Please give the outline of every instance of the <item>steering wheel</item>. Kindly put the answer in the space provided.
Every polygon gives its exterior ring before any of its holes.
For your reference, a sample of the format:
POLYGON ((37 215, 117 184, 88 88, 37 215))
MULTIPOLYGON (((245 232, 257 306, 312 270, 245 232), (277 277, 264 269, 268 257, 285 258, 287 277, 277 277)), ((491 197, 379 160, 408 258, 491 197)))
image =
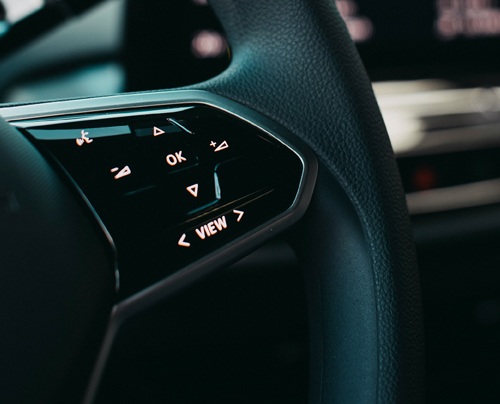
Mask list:
MULTIPOLYGON (((255 114, 268 130, 289 132, 308 145, 318 158, 318 174, 307 212, 295 225, 291 242, 305 270, 310 322, 310 370, 309 402, 374 403, 423 403, 423 330, 418 275, 406 205, 390 143, 366 73, 332 0, 214 0, 210 1, 227 33, 233 59, 228 69, 212 80, 172 92, 131 94, 134 106, 147 107, 150 100, 187 94, 193 99, 199 90, 215 96, 230 111, 236 104, 249 114, 255 114)), ((114 321, 125 309, 130 317, 208 273, 219 265, 211 256, 190 267, 191 275, 199 268, 199 275, 186 278, 184 269, 162 280, 163 288, 148 300, 140 300, 141 292, 117 304, 115 255, 110 238, 83 196, 68 185, 30 141, 3 120, 0 124, 1 273, 0 278, 1 297, 0 394, 1 402, 91 402, 107 355, 120 321, 114 321)), ((10 121, 36 116, 86 112, 89 105, 118 109, 132 104, 125 96, 80 100, 6 108, 0 113, 10 121)), ((275 234, 269 229, 252 234, 252 248, 275 234)), ((235 248, 225 262, 237 259, 242 253, 235 248)))

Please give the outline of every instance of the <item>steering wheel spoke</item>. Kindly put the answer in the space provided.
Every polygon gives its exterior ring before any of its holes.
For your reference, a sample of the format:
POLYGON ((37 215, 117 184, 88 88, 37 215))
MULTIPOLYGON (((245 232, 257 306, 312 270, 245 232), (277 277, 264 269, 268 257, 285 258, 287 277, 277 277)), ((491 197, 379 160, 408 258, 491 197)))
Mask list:
POLYGON ((316 157, 306 146, 270 120, 231 101, 204 91, 185 91, 109 97, 106 104, 98 108, 93 107, 93 99, 53 103, 42 115, 32 113, 33 106, 4 109, 2 114, 32 141, 67 181, 87 199, 98 219, 106 228, 116 245, 119 275, 116 300, 106 338, 91 385, 95 388, 118 326, 131 317, 195 282, 210 272, 235 261, 299 220, 306 210, 314 188, 317 169, 316 157))
POLYGON ((18 116, 25 107, 4 110, 5 116, 26 134, 88 199, 113 239, 117 249, 120 275, 118 301, 122 301, 151 287, 179 271, 195 279, 206 270, 200 268, 217 267, 236 259, 281 230, 297 221, 305 211, 312 193, 316 171, 316 159, 305 145, 293 139, 289 133, 263 117, 237 104, 206 92, 190 90, 147 95, 108 97, 108 106, 92 109, 92 101, 85 100, 55 103, 43 116, 18 116))

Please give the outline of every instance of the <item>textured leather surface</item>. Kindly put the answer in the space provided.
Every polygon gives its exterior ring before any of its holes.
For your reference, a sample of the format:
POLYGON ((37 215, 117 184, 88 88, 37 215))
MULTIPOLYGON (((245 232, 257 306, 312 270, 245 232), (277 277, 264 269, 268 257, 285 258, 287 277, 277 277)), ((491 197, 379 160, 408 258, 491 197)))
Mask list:
POLYGON ((327 182, 338 182, 340 191, 345 193, 356 214, 352 225, 332 229, 332 237, 322 228, 321 217, 310 216, 308 224, 311 236, 321 231, 318 254, 324 255, 321 260, 310 259, 305 263, 321 267, 314 281, 324 282, 312 305, 320 315, 319 324, 312 322, 312 341, 322 347, 312 346, 321 353, 323 363, 312 356, 313 373, 319 375, 320 383, 311 383, 311 402, 347 402, 414 403, 423 402, 423 332, 418 276, 410 227, 403 193, 389 140, 368 79, 332 0, 211 0, 212 4, 228 35, 233 58, 229 69, 219 76, 194 87, 208 90, 241 103, 275 120, 308 143, 317 154, 324 168, 315 199, 323 206, 324 222, 335 226, 335 213, 324 208, 330 197, 327 182), (369 363, 354 363, 346 357, 345 372, 365 375, 354 383, 335 383, 344 377, 342 366, 330 366, 340 354, 338 340, 329 336, 327 329, 340 333, 358 321, 370 324, 372 311, 376 319, 371 327, 376 336, 373 347, 367 330, 366 344, 375 358, 376 373, 364 372, 361 367, 371 368, 369 363), (335 260, 337 230, 346 232, 343 236, 352 241, 363 255, 356 220, 360 222, 364 246, 370 257, 370 274, 364 273, 364 264, 352 259, 345 262, 344 280, 350 279, 345 274, 359 275, 373 287, 372 293, 356 294, 342 293, 342 280, 328 279, 328 274, 337 272, 335 260), (346 310, 331 311, 338 296, 343 296, 342 307, 348 307, 348 301, 366 308, 366 318, 352 316, 346 310), (364 396, 356 395, 355 388, 368 391, 364 396))
POLYGON ((114 297, 114 260, 112 248, 91 212, 73 195, 36 149, 17 131, 0 118, 0 325, 0 403, 39 403, 80 402, 86 384, 102 340, 114 297))

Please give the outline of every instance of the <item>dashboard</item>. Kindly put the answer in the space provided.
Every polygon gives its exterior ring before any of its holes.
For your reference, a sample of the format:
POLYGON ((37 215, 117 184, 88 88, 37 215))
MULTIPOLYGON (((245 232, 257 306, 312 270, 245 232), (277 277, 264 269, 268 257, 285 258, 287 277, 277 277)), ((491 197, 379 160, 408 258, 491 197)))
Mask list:
POLYGON ((484 74, 488 71, 496 72, 498 64, 491 50, 498 42, 500 31, 500 10, 496 1, 484 0, 473 1, 465 0, 434 0, 401 2, 391 1, 357 1, 338 1, 339 7, 353 38, 358 44, 358 48, 374 80, 393 80, 399 78, 418 78, 446 76, 477 72, 484 74))
MULTIPOLYGON (((500 6, 496 0, 427 0, 423 1, 369 0, 336 0, 336 5, 368 71, 396 155, 414 231, 423 293, 426 340, 427 402, 498 402, 497 380, 500 376, 500 282, 498 238, 500 231, 500 61, 495 53, 500 43, 500 6)), ((193 319, 189 325, 181 324, 178 315, 163 307, 126 328, 112 356, 98 400, 110 400, 119 388, 123 400, 133 401, 140 385, 147 386, 148 394, 140 393, 141 402, 153 402, 159 396, 178 400, 199 401, 196 391, 184 398, 186 375, 204 383, 207 395, 214 394, 216 382, 225 378, 237 388, 248 389, 252 382, 266 390, 268 383, 274 383, 274 394, 285 402, 304 402, 307 396, 307 311, 300 270, 292 250, 282 240, 271 243, 189 293, 201 295, 207 307, 194 307, 188 295, 176 297, 175 305, 184 307, 193 319), (201 355, 200 369, 192 370, 185 361, 201 355), (261 293, 260 306, 252 308, 253 288, 261 293), (228 370, 228 363, 249 381, 247 385, 228 370), (159 374, 174 380, 166 387, 155 377, 159 374), (266 278, 267 286, 258 285, 254 273, 266 278), (158 312, 165 318, 165 324, 157 324, 158 312), (218 321, 209 315, 214 312, 223 313, 218 321), (252 347, 242 353, 238 348, 246 344, 252 347), (235 327, 227 328, 227 319, 231 318, 235 327), (219 297, 233 291, 228 300, 219 297), (137 370, 152 366, 139 375, 137 370), (166 348, 165 340, 174 341, 166 348)), ((186 0, 173 9, 152 0, 146 9, 142 0, 110 0, 48 33, 0 62, 0 101, 8 104, 39 100, 102 95, 188 85, 215 76, 230 63, 230 48, 217 20, 204 0, 186 0)), ((244 400, 260 399, 258 388, 244 400)), ((139 120, 133 130, 139 130, 144 123, 139 120)))

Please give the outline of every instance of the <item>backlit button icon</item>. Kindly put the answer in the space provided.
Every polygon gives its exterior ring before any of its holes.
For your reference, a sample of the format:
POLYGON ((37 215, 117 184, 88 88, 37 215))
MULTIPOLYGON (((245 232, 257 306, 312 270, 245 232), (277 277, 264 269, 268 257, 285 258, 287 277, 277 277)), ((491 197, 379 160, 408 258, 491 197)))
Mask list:
POLYGON ((213 141, 211 141, 210 146, 215 148, 214 152, 216 152, 229 148, 228 142, 224 140, 224 141, 217 146, 217 145, 218 144, 213 141))
POLYGON ((186 158, 182 156, 182 150, 180 151, 173 153, 175 154, 170 154, 166 156, 166 161, 170 166, 174 166, 188 160, 186 158))
POLYGON ((186 234, 183 234, 180 238, 178 242, 178 245, 184 247, 190 247, 190 243, 185 241, 186 237, 186 234))
POLYGON ((165 132, 165 131, 155 126, 153 129, 154 131, 154 136, 158 136, 164 134, 165 132))
POLYGON ((113 173, 117 172, 117 173, 114 177, 115 181, 116 180, 129 175, 131 174, 131 170, 128 165, 126 166, 120 170, 119 169, 118 167, 115 167, 110 170, 113 173))
POLYGON ((198 192, 199 186, 197 183, 186 188, 187 191, 195 197, 199 196, 198 195, 198 192))
POLYGON ((228 225, 225 216, 222 216, 204 225, 199 228, 195 229, 196 233, 201 240, 204 240, 209 237, 225 229, 227 229, 228 225))
POLYGON ((93 139, 88 138, 87 136, 89 133, 82 130, 81 133, 81 138, 77 138, 76 141, 76 142, 78 146, 82 146, 85 143, 89 144, 93 142, 93 139))
POLYGON ((238 215, 237 222, 239 222, 243 216, 244 215, 244 211, 237 210, 233 210, 233 214, 234 213, 238 215))

